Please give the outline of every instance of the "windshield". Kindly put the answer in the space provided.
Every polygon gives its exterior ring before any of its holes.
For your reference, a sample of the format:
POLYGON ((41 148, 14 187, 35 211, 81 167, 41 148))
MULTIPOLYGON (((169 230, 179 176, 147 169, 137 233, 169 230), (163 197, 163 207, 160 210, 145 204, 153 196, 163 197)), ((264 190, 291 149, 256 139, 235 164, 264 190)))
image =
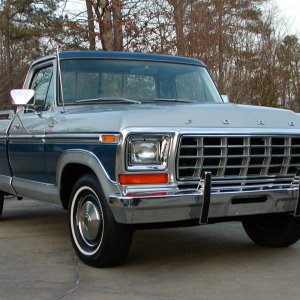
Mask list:
POLYGON ((65 104, 81 103, 81 104, 93 102, 101 103, 102 102, 106 104, 110 101, 113 103, 139 104, 156 101, 157 103, 165 101, 170 102, 212 103, 223 102, 212 80, 205 67, 194 65, 190 65, 171 63, 146 61, 93 59, 69 59, 61 61, 61 74, 63 90, 63 98, 65 104))

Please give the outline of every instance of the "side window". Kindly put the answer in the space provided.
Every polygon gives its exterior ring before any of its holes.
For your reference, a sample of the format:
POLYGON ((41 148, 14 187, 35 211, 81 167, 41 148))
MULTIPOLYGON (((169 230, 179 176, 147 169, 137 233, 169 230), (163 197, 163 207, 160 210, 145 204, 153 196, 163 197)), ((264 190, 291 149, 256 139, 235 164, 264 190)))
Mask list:
POLYGON ((36 111, 46 110, 49 108, 53 99, 53 92, 52 67, 53 66, 38 70, 35 74, 30 88, 35 90, 35 103, 34 107, 36 111))

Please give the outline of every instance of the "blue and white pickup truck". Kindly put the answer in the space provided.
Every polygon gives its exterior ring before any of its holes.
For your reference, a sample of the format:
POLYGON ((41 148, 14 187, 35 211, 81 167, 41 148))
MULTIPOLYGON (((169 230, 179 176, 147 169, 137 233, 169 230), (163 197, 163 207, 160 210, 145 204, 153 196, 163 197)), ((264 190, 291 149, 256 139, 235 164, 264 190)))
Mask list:
POLYGON ((291 111, 231 104, 223 100, 203 63, 195 59, 148 54, 108 52, 60 52, 35 61, 30 68, 22 89, 10 92, 17 112, 2 112, 0 123, 0 210, 2 214, 3 201, 8 195, 23 196, 58 204, 69 210, 69 229, 74 249, 82 261, 92 266, 109 266, 119 264, 125 259, 130 247, 134 229, 146 227, 161 227, 194 225, 236 220, 241 221, 249 237, 258 244, 273 247, 289 246, 300 238, 299 170, 300 166, 300 116, 291 111))

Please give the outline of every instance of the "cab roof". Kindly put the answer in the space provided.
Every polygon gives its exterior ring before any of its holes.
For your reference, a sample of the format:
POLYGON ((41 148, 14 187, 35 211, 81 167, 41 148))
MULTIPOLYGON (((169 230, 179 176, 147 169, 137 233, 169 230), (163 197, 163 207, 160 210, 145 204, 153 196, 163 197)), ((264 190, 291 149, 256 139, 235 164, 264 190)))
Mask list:
MULTIPOLYGON (((103 59, 111 59, 134 60, 140 60, 151 61, 168 62, 186 64, 190 64, 194 65, 205 66, 203 62, 199 60, 191 58, 176 56, 165 55, 144 53, 134 52, 121 52, 115 51, 111 52, 107 51, 64 51, 59 53, 60 59, 71 59, 75 58, 82 59, 86 58, 103 59)), ((56 57, 56 53, 42 58, 34 62, 33 65, 40 63, 47 60, 53 59, 56 57)))

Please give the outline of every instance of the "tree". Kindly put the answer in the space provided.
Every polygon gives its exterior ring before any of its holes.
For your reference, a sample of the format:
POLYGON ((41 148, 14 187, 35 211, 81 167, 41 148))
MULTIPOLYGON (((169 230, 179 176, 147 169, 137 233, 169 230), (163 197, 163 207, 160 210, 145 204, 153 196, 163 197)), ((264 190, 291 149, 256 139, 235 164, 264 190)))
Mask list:
POLYGON ((20 86, 29 63, 36 58, 52 52, 58 45, 61 50, 75 49, 139 51, 166 54, 187 56, 203 60, 207 65, 221 93, 228 94, 230 99, 235 102, 288 108, 300 110, 299 87, 299 39, 295 36, 288 36, 280 30, 274 11, 267 6, 269 0, 146 0, 90 0, 82 1, 83 5, 75 10, 72 6, 72 0, 0 0, 0 95, 2 107, 8 106, 8 92, 13 87, 20 86), (67 3, 71 9, 65 9, 67 3))
POLYGON ((122 0, 86 0, 86 5, 88 20, 89 38, 90 46, 90 50, 96 50, 96 44, 95 40, 96 30, 95 22, 96 20, 99 30, 99 36, 101 41, 102 49, 106 51, 109 50, 117 50, 121 51, 123 48, 123 42, 122 19, 122 0))
POLYGON ((77 38, 85 33, 79 25, 58 13, 60 5, 63 1, 56 0, 2 0, 0 4, 0 96, 1 100, 0 105, 2 109, 10 107, 10 98, 9 93, 12 88, 21 87, 29 65, 32 61, 40 57, 54 52, 57 46, 63 49, 74 48, 79 48, 80 43, 77 38), (82 33, 78 34, 79 30, 82 33))
POLYGON ((300 46, 299 39, 294 35, 287 35, 283 40, 279 47, 278 52, 278 73, 280 80, 278 80, 279 88, 279 97, 282 107, 296 110, 300 111, 300 46))

